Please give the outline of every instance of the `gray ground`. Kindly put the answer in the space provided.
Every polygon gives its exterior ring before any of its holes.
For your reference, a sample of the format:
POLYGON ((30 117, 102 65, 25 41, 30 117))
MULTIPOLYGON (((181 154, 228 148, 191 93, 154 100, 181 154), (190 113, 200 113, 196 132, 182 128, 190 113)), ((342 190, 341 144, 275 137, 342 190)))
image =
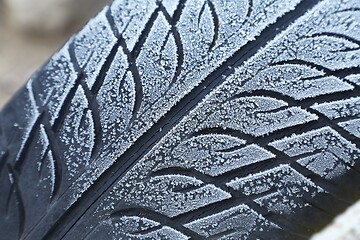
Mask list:
MULTIPOLYGON (((10 11, 2 0, 0 0, 0 109, 7 101, 42 64, 67 40, 72 33, 77 31, 90 17, 97 13, 108 0, 97 0, 99 4, 87 4, 82 8, 82 12, 78 11, 73 24, 66 27, 63 31, 59 31, 60 26, 55 26, 52 30, 45 24, 47 28, 47 32, 38 31, 35 35, 32 30, 33 35, 22 32, 24 27, 20 23, 14 24, 9 20, 11 16, 16 19, 16 14, 12 13, 17 9, 10 11)), ((46 13, 46 9, 41 11, 39 10, 36 12, 40 18, 46 13)), ((58 0, 59 4, 65 0, 58 0)), ((94 0, 81 0, 90 2, 94 0)), ((35 14, 29 13, 32 17, 35 14)), ((25 27, 29 27, 30 23, 25 27)))
POLYGON ((4 105, 6 102, 14 93, 31 75, 35 70, 41 66, 52 53, 64 42, 68 35, 54 38, 37 36, 27 37, 21 35, 6 28, 3 21, 1 21, 0 30, 0 107, 4 105))

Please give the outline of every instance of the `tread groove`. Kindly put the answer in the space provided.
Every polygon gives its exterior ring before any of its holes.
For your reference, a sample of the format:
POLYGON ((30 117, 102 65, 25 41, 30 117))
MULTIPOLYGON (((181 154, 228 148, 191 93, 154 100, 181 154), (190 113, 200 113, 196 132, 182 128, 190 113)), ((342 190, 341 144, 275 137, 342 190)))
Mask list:
POLYGON ((127 1, 115 0, 76 35, 33 77, 22 91, 0 114, 0 139, 0 171, 7 196, 1 209, 9 219, 0 219, 0 229, 13 221, 12 234, 19 234, 19 239, 97 239, 101 236, 144 238, 168 236, 185 239, 246 238, 306 239, 334 217, 340 211, 360 197, 360 187, 352 181, 360 179, 360 109, 360 56, 360 35, 356 33, 359 7, 357 0, 294 0, 284 3, 279 0, 254 1, 174 0, 141 0, 127 1))
MULTIPOLYGON (((127 172, 130 167, 132 167, 136 160, 145 155, 155 144, 161 138, 176 124, 181 120, 184 115, 178 113, 182 112, 187 113, 194 108, 197 103, 213 89, 221 83, 224 76, 228 76, 232 73, 234 68, 240 65, 255 54, 260 49, 267 44, 269 40, 273 39, 279 32, 285 29, 296 19, 303 15, 309 9, 316 5, 320 1, 305 0, 299 4, 292 10, 280 17, 278 21, 266 27, 255 40, 246 44, 216 70, 207 77, 197 86, 193 89, 191 93, 186 95, 167 113, 162 117, 144 134, 138 139, 134 143, 119 159, 96 180, 96 182, 85 191, 80 199, 72 206, 68 210, 57 223, 63 226, 64 222, 70 222, 68 228, 75 224, 76 220, 73 219, 73 214, 78 211, 74 209, 80 208, 83 213, 102 195, 100 193, 96 197, 89 193, 95 191, 95 192, 102 193, 110 188, 111 184, 104 185, 103 182, 111 183, 115 182, 122 174, 121 173, 127 172), (140 147, 144 151, 137 152, 140 147)), ((68 230, 62 231, 55 227, 46 234, 47 237, 51 237, 59 231, 65 234, 68 230)), ((141 44, 138 41, 132 53, 135 57, 139 52, 141 44)), ((174 21, 176 21, 177 15, 180 19, 181 9, 174 13, 174 21)), ((155 21, 155 12, 161 11, 159 6, 153 14, 151 20, 155 21)), ((75 218, 77 219, 81 218, 82 214, 75 218)), ((180 2, 179 6, 185 5, 180 2)))
POLYGON ((19 228, 19 236, 20 238, 23 234, 25 227, 26 213, 24 207, 24 202, 18 183, 18 176, 14 170, 12 169, 11 165, 7 164, 8 170, 10 175, 11 173, 13 181, 12 185, 14 186, 13 190, 15 191, 15 196, 16 194, 19 210, 19 217, 20 221, 19 228))
POLYGON ((127 208, 129 209, 122 210, 115 212, 111 215, 111 217, 131 215, 134 216, 149 216, 149 218, 161 223, 162 227, 163 226, 171 225, 171 227, 178 231, 183 233, 193 239, 205 240, 206 238, 203 237, 199 235, 192 231, 191 231, 184 227, 175 220, 171 218, 165 217, 165 216, 150 210, 141 208, 140 209, 136 208, 127 208))

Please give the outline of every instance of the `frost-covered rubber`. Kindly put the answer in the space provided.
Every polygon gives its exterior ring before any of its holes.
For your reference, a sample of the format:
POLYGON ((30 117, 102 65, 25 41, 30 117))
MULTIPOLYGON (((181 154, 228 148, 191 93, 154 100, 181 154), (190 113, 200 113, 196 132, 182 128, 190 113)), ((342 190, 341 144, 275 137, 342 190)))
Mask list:
POLYGON ((28 82, 1 112, 0 165, 0 239, 293 239, 306 238, 332 220, 335 215, 360 197, 360 1, 356 0, 157 0, 115 0, 56 53, 28 82))

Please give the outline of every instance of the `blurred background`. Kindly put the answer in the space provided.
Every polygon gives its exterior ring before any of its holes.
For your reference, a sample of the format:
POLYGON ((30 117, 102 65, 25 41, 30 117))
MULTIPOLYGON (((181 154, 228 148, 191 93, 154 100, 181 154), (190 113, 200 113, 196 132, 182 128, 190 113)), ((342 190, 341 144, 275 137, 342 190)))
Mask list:
POLYGON ((78 31, 86 22, 106 5, 111 0, 0 0, 0 109, 8 100, 26 81, 56 50, 60 48, 73 33, 78 31))
MULTIPOLYGON (((76 32, 93 16, 107 4, 111 0, 0 0, 0 109, 8 100, 26 81, 56 50, 60 48, 71 35, 76 32)), ((325 229, 317 235, 313 237, 313 240, 342 239, 360 239, 360 202, 350 208, 325 229)))

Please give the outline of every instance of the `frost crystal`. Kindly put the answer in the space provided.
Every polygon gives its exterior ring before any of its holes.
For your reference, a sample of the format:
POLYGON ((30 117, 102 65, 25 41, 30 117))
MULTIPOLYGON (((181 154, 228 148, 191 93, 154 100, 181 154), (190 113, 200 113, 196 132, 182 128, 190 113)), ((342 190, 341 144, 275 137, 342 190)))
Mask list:
POLYGON ((213 215, 193 221, 184 225, 185 227, 190 229, 195 232, 207 238, 216 235, 216 239, 248 239, 252 232, 263 231, 273 228, 277 228, 277 226, 267 220, 261 215, 257 213, 248 206, 244 204, 237 206, 213 215))
POLYGON ((255 200, 259 205, 267 207, 268 210, 273 212, 289 214, 293 212, 298 208, 302 208, 308 205, 305 199, 312 197, 317 193, 324 192, 321 188, 316 186, 310 179, 308 179, 292 168, 287 165, 281 165, 269 170, 242 178, 237 178, 226 184, 228 186, 236 190, 240 191, 249 196, 254 195, 260 195, 260 197, 255 197, 255 200), (307 191, 302 190, 306 187, 307 191))
POLYGON ((291 157, 293 157, 305 155, 297 161, 301 164, 319 175, 330 179, 337 176, 346 170, 346 166, 354 166, 355 162, 360 158, 360 150, 353 144, 341 136, 335 131, 329 127, 325 127, 320 129, 311 131, 306 133, 285 138, 281 140, 275 141, 269 144, 279 150, 291 157))

